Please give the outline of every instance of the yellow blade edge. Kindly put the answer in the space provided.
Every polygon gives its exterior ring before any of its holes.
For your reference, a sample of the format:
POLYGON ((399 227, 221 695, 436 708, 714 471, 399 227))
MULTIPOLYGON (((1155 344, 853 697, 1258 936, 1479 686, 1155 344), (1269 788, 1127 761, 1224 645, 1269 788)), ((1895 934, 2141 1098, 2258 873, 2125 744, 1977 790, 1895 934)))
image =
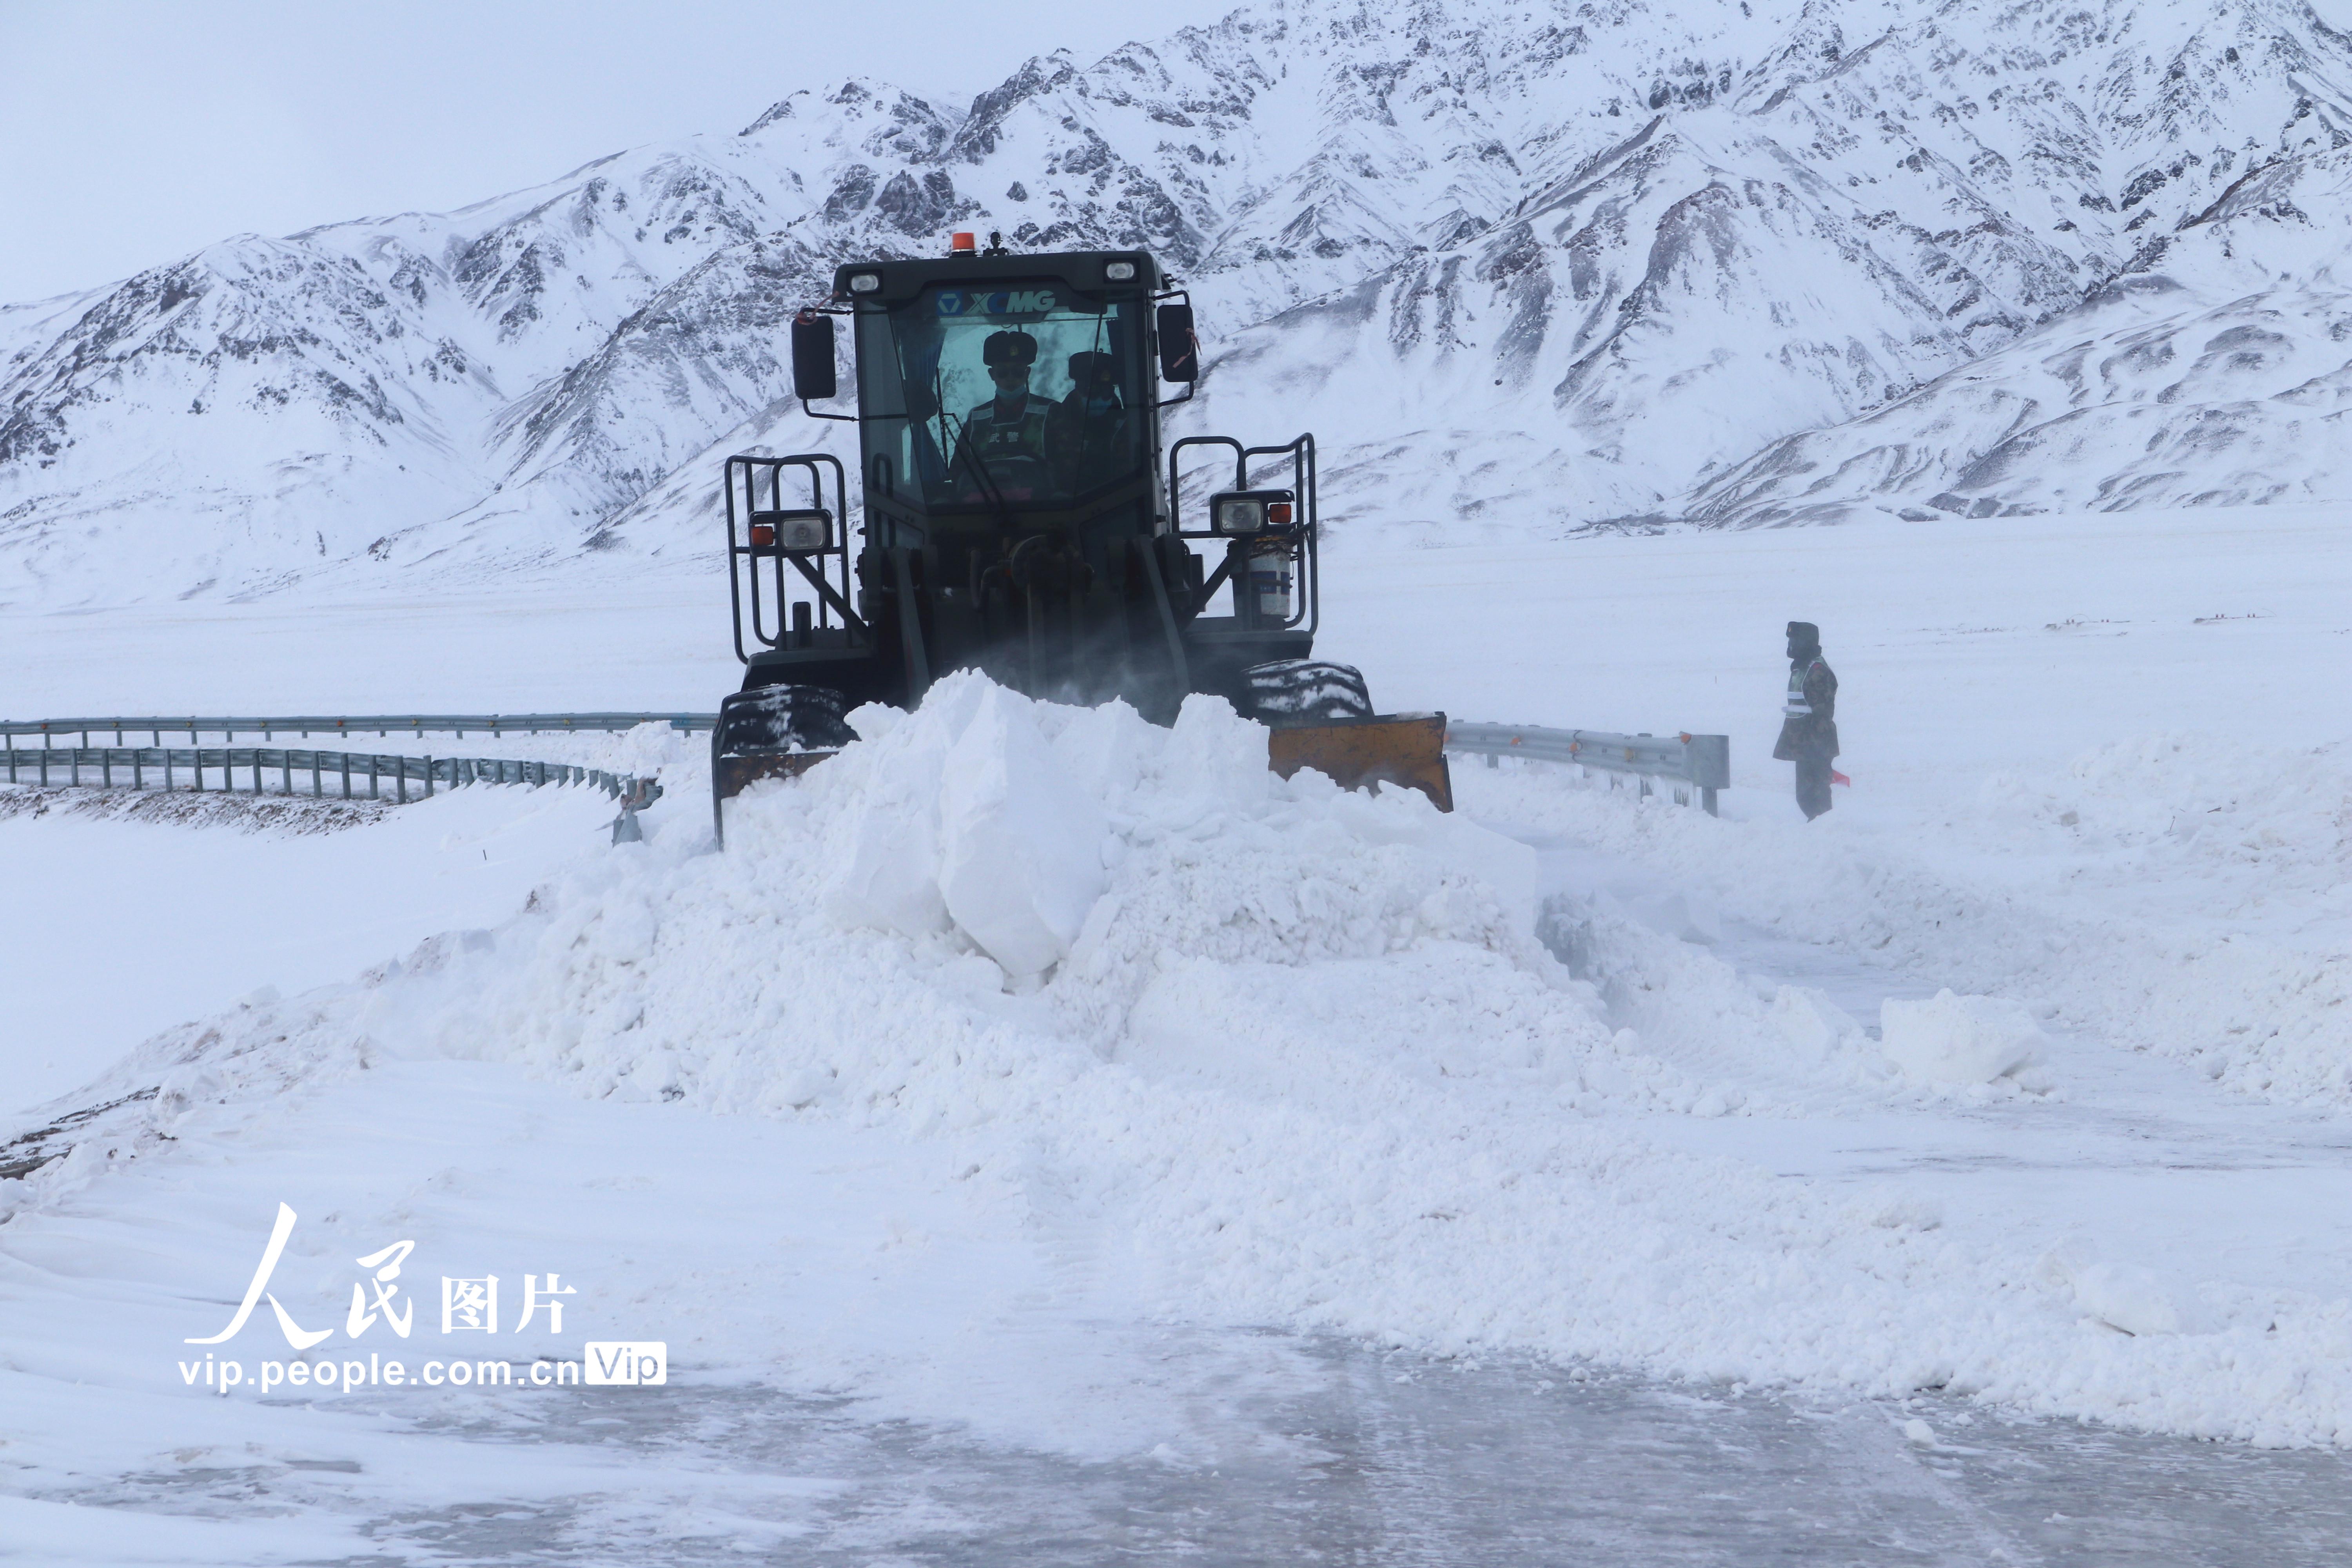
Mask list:
POLYGON ((1416 714, 1286 725, 1269 731, 1269 766, 1286 779, 1304 766, 1324 773, 1346 789, 1359 789, 1386 784, 1420 790, 1443 812, 1454 809, 1449 767, 1444 752, 1446 721, 1443 714, 1416 714))

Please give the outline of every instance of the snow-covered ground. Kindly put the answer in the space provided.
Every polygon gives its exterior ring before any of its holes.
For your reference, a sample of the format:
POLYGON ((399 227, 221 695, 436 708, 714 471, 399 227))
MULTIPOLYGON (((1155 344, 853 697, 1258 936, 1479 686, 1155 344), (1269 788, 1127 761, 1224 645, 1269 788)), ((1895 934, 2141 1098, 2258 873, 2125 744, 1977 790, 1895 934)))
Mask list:
MULTIPOLYGON (((2346 823, 2352 539, 2334 511, 2286 509, 1451 544, 1438 531, 1336 533, 1323 650, 1364 665, 1383 703, 1465 717, 1732 735, 1735 784, 1719 820, 1558 772, 1457 767, 1463 811, 1344 795, 1257 767, 1250 728, 1197 703, 1172 737, 1116 714, 1041 709, 965 680, 806 780, 742 802, 724 855, 709 854, 699 743, 646 733, 580 742, 580 759, 663 764, 648 843, 609 848, 587 793, 470 790, 334 833, 0 816, 22 974, 5 1062, 15 1112, 0 1132, 109 1106, 39 1145, 76 1152, 0 1188, 0 1521, 48 1560, 263 1561, 748 1550, 925 1561, 951 1541, 960 1561, 1108 1491, 1134 1508, 1195 1506, 1216 1479, 1328 1475, 1395 1376, 1492 1395, 1564 1442, 1643 1439, 1618 1420, 1632 1404, 1763 1454, 1774 1409, 1814 1413, 1797 1471, 1872 1477, 1785 1529, 1828 1530, 1825 1561, 2080 1560, 2049 1514, 2147 1513, 2122 1486, 2070 1506, 1985 1479, 2050 1458, 2025 1416, 2076 1416, 2122 1431, 2352 1447, 2346 823), (374 1386, 352 1393, 184 1382, 181 1363, 299 1360, 265 1302, 233 1341, 190 1347, 235 1311, 280 1203, 299 1215, 268 1290, 333 1362, 468 1354, 578 1359, 586 1339, 662 1340, 673 1387, 646 1391, 374 1386), (1781 621, 1811 618, 1843 680, 1840 718, 1855 780, 1811 826, 1769 760, 1781 621), (349 1334, 361 1258, 414 1240, 408 1338, 349 1334), (440 1331, 440 1280, 499 1275, 498 1340, 440 1331), (560 1334, 512 1328, 527 1274, 577 1289, 560 1334)), ((597 580, 395 605, 262 604, 16 617, 0 626, 18 714, 200 710, 706 707, 732 679, 721 605, 694 578, 597 580)), ((1321 1513, 1359 1531, 1411 1518, 1409 1497, 1321 1513)), ((2176 1474, 2179 1451, 2120 1436, 2101 1451, 2176 1474)), ((2294 1472, 2311 1491, 2351 1496, 2340 1459, 2294 1472)), ((1775 1539, 1759 1503, 1717 1542, 1775 1539)))

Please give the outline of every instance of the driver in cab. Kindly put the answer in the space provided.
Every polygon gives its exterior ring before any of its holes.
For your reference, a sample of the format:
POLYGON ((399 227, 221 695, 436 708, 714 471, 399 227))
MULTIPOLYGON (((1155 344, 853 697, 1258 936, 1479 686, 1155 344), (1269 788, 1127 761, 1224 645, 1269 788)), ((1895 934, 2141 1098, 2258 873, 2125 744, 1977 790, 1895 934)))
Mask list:
POLYGON ((1039 353, 1037 341, 1025 331, 1002 331, 990 334, 983 345, 983 362, 995 388, 995 396, 968 412, 961 442, 968 454, 967 479, 1007 500, 1028 500, 1046 488, 1048 427, 1055 405, 1030 392, 1029 381, 1039 353))

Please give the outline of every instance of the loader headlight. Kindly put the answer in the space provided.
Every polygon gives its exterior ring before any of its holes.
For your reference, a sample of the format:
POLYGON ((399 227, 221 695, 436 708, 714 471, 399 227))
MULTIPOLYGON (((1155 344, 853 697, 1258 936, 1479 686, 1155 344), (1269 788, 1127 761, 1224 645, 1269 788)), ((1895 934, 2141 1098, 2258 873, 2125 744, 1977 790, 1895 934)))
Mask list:
POLYGON ((1220 499, 1216 504, 1214 527, 1217 532, 1233 535, 1254 534, 1263 530, 1265 520, 1265 503, 1255 497, 1231 497, 1220 499))
POLYGON ((848 281, 851 291, 855 293, 870 293, 878 290, 881 285, 881 279, 878 274, 866 272, 851 275, 848 281))
POLYGON ((1116 260, 1107 264, 1104 270, 1106 279, 1111 281, 1131 281, 1136 277, 1136 266, 1132 261, 1116 260))
POLYGON ((751 544, 755 551, 773 551, 785 554, 821 552, 830 548, 830 513, 821 510, 772 510, 753 513, 750 527, 751 544))
POLYGON ((1295 496, 1291 490, 1264 490, 1224 492, 1212 496, 1210 503, 1211 528, 1215 533, 1230 536, 1251 536, 1274 529, 1289 529, 1295 515, 1295 496))

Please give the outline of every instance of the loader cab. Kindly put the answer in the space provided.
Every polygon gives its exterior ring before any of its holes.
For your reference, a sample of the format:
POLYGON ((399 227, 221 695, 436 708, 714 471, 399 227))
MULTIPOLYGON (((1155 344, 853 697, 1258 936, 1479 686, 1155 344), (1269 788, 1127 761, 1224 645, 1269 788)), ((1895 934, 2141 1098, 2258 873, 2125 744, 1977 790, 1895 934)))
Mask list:
POLYGON ((949 596, 1027 534, 1044 531, 1066 537, 1097 572, 1114 571, 1120 539, 1152 533, 1163 526, 1154 300, 1167 282, 1147 252, 1090 252, 1030 256, 965 253, 944 258, 854 264, 837 270, 835 291, 854 343, 861 483, 869 529, 878 544, 924 547, 949 596))
POLYGON ((891 310, 860 312, 856 319, 860 409, 884 415, 861 421, 866 485, 935 517, 1074 509, 1152 473, 1150 406, 1155 388, 1146 373, 1144 305, 1139 299, 1087 300, 1049 280, 1001 288, 936 282, 891 310))

